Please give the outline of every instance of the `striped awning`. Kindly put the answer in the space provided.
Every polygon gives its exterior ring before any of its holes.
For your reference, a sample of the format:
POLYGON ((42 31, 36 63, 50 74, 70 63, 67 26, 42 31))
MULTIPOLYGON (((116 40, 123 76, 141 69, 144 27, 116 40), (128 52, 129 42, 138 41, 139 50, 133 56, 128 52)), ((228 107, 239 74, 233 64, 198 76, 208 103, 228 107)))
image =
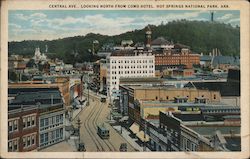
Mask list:
POLYGON ((130 127, 129 129, 135 134, 137 134, 139 131, 139 125, 135 123, 133 123, 130 127))
POLYGON ((144 135, 144 131, 141 131, 135 135, 143 142, 145 142, 149 141, 149 135, 145 134, 145 137, 144 135))

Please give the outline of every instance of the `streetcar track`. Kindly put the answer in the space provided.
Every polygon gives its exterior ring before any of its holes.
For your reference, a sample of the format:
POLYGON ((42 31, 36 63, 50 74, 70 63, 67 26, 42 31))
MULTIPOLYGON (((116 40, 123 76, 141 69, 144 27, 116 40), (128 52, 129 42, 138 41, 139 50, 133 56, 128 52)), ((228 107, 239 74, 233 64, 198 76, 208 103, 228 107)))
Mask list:
MULTIPOLYGON (((91 139, 93 139, 93 141, 97 149, 97 151, 103 150, 101 151, 105 150, 104 149, 101 145, 100 143, 93 134, 93 130, 92 132, 89 124, 89 121, 91 117, 95 112, 95 109, 93 108, 92 107, 91 111, 87 117, 84 123, 84 127, 85 127, 91 139)), ((98 103, 94 104, 97 105, 97 104, 98 103)))
MULTIPOLYGON (((104 106, 105 106, 102 102, 99 106, 98 112, 97 112, 93 121, 93 125, 97 126, 96 127, 98 126, 97 122, 99 118, 101 113, 104 108, 104 106)), ((110 151, 116 151, 116 149, 114 145, 110 142, 110 139, 106 140, 101 139, 98 134, 99 139, 103 142, 104 142, 104 144, 108 147, 110 151)), ((99 101, 101 100, 97 97, 92 95, 91 96, 91 97, 97 99, 99 101)))
POLYGON ((91 111, 86 118, 86 120, 84 122, 84 127, 86 128, 87 132, 89 135, 91 139, 93 139, 94 144, 97 149, 97 151, 101 151, 100 150, 105 152, 105 150, 102 143, 103 143, 107 146, 110 151, 116 151, 116 150, 115 146, 111 143, 110 139, 106 140, 101 139, 99 135, 98 136, 95 130, 91 129, 90 123, 90 119, 93 118, 92 123, 93 128, 98 126, 97 121, 99 121, 100 115, 102 111, 104 108, 104 104, 102 103, 98 106, 99 108, 97 112, 95 108, 98 104, 98 102, 101 100, 98 97, 91 95, 90 94, 91 98, 97 99, 95 100, 99 101, 94 104, 96 105, 91 106, 91 111), (95 133, 96 135, 94 135, 95 133))
MULTIPOLYGON (((96 128, 98 126, 97 123, 98 118, 99 120, 99 116, 103 109, 104 105, 105 104, 102 104, 100 105, 101 109, 100 108, 96 116, 97 117, 93 120, 93 124, 95 124, 96 128)), ((107 148, 108 147, 110 151, 115 151, 115 147, 110 143, 107 143, 106 140, 102 140, 105 144, 106 146, 107 144, 107 148)))

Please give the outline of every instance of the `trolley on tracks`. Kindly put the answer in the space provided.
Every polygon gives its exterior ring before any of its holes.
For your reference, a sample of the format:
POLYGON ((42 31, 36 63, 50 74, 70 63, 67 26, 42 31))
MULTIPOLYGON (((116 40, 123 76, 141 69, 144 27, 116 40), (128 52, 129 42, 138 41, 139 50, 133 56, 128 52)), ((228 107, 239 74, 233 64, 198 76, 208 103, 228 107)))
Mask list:
POLYGON ((110 135, 109 134, 109 129, 104 126, 106 125, 103 124, 98 126, 97 127, 97 134, 103 139, 109 139, 110 135))

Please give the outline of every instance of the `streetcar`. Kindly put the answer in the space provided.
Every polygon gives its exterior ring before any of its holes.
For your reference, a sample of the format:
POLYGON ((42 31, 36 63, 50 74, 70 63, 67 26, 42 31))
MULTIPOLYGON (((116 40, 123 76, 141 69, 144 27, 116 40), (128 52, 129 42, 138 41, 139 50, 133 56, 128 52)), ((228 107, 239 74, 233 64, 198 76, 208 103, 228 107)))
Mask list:
POLYGON ((98 126, 97 127, 97 134, 103 139, 109 139, 109 129, 104 126, 106 125, 103 124, 98 126))

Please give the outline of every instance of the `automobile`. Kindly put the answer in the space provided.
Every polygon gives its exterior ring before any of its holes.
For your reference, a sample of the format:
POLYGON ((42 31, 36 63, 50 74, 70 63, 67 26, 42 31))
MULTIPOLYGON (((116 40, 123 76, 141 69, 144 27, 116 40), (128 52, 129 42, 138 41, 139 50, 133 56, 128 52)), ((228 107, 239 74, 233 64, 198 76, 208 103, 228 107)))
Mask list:
POLYGON ((105 103, 106 102, 106 98, 102 97, 101 100, 102 103, 105 103))
POLYGON ((126 152, 127 150, 127 144, 125 143, 121 143, 120 148, 119 147, 120 152, 126 152))
POLYGON ((86 151, 84 143, 79 143, 78 151, 81 152, 86 151))

